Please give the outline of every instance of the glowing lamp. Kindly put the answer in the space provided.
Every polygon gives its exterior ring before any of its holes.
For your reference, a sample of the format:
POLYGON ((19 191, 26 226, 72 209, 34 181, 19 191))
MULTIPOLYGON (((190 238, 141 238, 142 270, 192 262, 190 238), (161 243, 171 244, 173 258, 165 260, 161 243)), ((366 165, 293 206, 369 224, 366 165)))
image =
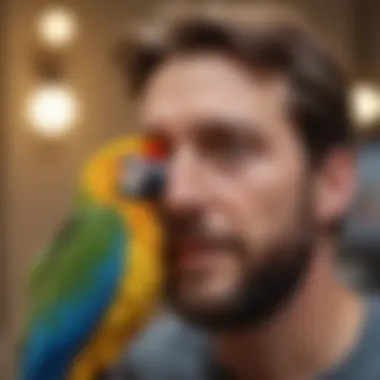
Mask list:
POLYGON ((77 29, 77 26, 75 14, 70 10, 62 6, 55 6, 46 9, 39 17, 37 25, 37 30, 40 40, 47 45, 53 48, 60 48, 65 47, 70 44, 75 37, 77 29))
POLYGON ((359 84, 355 86, 352 92, 352 99, 351 97, 352 105, 353 115, 356 121, 361 128, 369 128, 376 122, 380 119, 380 93, 379 89, 375 86, 370 84, 359 84))
POLYGON ((74 94, 68 87, 56 85, 45 85, 35 91, 28 100, 27 113, 33 128, 40 136, 51 138, 60 137, 67 134, 71 131, 75 124, 77 116, 77 102, 74 94))

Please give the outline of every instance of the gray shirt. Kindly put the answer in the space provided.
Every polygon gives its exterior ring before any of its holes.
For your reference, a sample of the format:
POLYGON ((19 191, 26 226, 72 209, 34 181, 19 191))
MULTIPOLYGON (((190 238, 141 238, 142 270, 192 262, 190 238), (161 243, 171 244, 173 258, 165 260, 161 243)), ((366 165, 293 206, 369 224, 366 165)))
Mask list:
MULTIPOLYGON (((221 380, 230 379, 213 362, 207 342, 207 337, 194 329, 182 323, 172 315, 166 319, 154 323, 144 332, 133 347, 129 350, 121 364, 110 378, 113 380, 221 380)), ((365 324, 360 337, 348 358, 342 363, 328 373, 320 376, 318 380, 380 380, 380 301, 375 299, 369 299, 367 303, 366 318, 365 324)))

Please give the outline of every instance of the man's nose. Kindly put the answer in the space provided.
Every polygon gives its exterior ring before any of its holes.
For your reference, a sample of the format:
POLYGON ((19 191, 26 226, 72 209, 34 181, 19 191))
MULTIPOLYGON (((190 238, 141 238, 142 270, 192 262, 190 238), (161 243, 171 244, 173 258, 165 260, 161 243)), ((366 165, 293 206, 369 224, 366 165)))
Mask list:
POLYGON ((164 191, 164 202, 166 207, 173 211, 177 211, 201 207, 207 194, 204 184, 205 183, 204 170, 196 156, 188 149, 183 149, 172 156, 169 164, 167 168, 166 179, 166 185, 164 191))

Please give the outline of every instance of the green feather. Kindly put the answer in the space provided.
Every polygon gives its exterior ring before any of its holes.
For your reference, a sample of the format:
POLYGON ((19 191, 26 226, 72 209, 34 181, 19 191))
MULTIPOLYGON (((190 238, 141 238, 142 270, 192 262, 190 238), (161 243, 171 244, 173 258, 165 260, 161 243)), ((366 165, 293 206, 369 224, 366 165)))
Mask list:
POLYGON ((42 318, 47 322, 53 323, 58 316, 54 315, 55 308, 62 300, 76 297, 79 290, 86 291, 86 287, 91 287, 92 273, 98 262, 105 258, 108 252, 107 248, 115 238, 124 232, 123 221, 118 213, 113 210, 92 202, 88 199, 81 197, 77 204, 77 212, 70 217, 59 232, 56 239, 45 250, 32 272, 30 284, 30 318, 29 323, 33 324, 36 319, 42 318))

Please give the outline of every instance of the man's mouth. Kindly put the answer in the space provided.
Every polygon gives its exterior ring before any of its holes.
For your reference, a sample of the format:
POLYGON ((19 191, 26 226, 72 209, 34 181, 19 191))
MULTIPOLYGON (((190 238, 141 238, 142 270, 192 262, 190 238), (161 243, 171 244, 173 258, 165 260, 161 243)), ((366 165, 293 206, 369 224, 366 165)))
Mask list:
POLYGON ((214 264, 222 250, 218 244, 212 244, 211 242, 192 240, 186 240, 176 245, 176 249, 174 253, 175 257, 175 263, 177 268, 180 272, 184 271, 205 269, 210 267, 214 264))

